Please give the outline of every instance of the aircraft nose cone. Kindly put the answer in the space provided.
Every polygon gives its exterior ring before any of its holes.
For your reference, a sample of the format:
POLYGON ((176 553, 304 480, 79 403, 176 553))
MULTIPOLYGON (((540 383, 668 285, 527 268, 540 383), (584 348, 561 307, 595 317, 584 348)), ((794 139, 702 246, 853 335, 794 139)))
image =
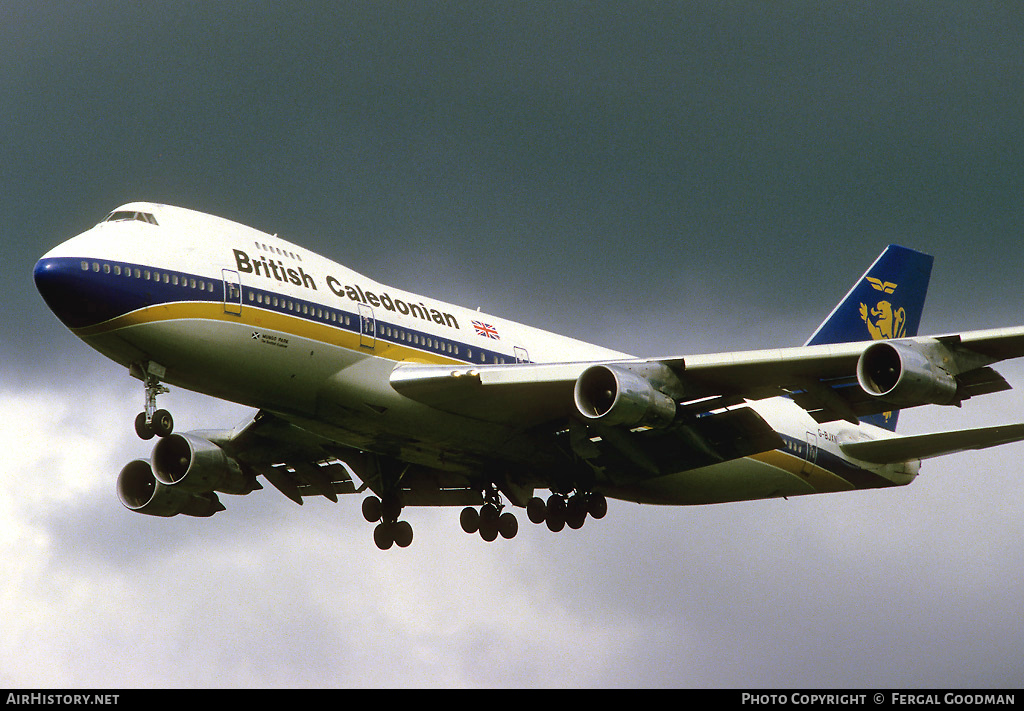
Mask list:
POLYGON ((83 296, 76 287, 74 279, 69 277, 66 269, 62 267, 60 260, 42 258, 36 264, 33 271, 33 276, 36 287, 44 301, 53 313, 67 326, 74 327, 79 319, 75 318, 75 311, 74 304, 83 296))
POLYGON ((37 262, 33 271, 34 282, 44 301, 54 314, 69 328, 77 328, 93 324, 101 320, 103 308, 92 288, 94 275, 89 264, 78 260, 44 257, 37 262))

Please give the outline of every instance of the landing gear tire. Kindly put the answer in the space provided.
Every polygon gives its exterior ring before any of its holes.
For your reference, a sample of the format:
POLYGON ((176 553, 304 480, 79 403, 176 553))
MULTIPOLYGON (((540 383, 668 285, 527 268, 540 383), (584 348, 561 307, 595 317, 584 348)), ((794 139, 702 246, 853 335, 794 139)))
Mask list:
POLYGON ((536 497, 532 497, 528 502, 526 507, 528 519, 535 524, 540 524, 545 521, 547 512, 547 506, 543 499, 536 497))
POLYGON ((497 524, 498 533, 507 540, 514 538, 518 531, 518 522, 515 516, 508 512, 500 514, 497 524))
POLYGON ((565 518, 565 522, 571 529, 578 530, 583 526, 587 515, 586 504, 581 495, 573 495, 566 504, 565 518))
POLYGON ((497 508, 492 504, 485 504, 481 509, 479 527, 479 532, 482 539, 489 542, 496 540, 499 528, 498 525, 500 514, 497 508))
POLYGON ((488 522, 481 519, 481 524, 479 532, 480 535, 483 540, 488 542, 492 542, 498 538, 498 530, 497 521, 488 522))
POLYGON ((553 532, 560 532, 565 526, 566 505, 565 501, 560 495, 552 494, 547 501, 547 511, 545 521, 549 530, 553 532))
POLYGON ((602 494, 592 493, 587 497, 587 512, 593 519, 601 519, 607 514, 607 499, 602 494))
POLYGON ((491 504, 485 504, 480 511, 480 523, 481 527, 485 526, 496 526, 500 515, 498 508, 491 504))
POLYGON ((392 536, 395 544, 402 548, 406 548, 412 543, 413 537, 413 530, 410 523, 404 521, 398 521, 393 527, 392 536))
POLYGON ((382 517, 382 510, 381 501, 375 496, 369 496, 363 500, 361 508, 363 517, 367 522, 372 523, 380 521, 382 517))
POLYGON ((147 422, 146 416, 146 412, 140 412, 135 419, 134 427, 137 436, 144 440, 150 440, 156 435, 150 423, 147 422))
POLYGON ((460 524, 464 532, 468 534, 474 534, 480 529, 480 514, 474 507, 465 507, 460 514, 460 524))
POLYGON ((373 534, 374 543, 381 550, 388 550, 394 545, 395 539, 392 525, 387 523, 380 523, 375 528, 373 534))
POLYGON ((162 438, 166 437, 172 433, 174 424, 171 414, 167 410, 159 409, 153 415, 151 426, 152 430, 156 436, 162 438))

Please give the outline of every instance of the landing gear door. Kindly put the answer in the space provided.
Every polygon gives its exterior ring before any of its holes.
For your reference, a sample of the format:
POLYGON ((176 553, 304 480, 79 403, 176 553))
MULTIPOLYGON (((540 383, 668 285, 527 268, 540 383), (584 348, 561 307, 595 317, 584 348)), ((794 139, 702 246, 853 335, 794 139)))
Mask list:
POLYGON ((372 308, 364 304, 358 304, 359 313, 360 333, 360 346, 370 349, 375 348, 376 328, 375 319, 372 308))
POLYGON ((224 290, 224 309, 225 313, 237 315, 241 315, 242 297, 242 293, 239 275, 237 271, 226 269, 222 269, 222 274, 224 290))

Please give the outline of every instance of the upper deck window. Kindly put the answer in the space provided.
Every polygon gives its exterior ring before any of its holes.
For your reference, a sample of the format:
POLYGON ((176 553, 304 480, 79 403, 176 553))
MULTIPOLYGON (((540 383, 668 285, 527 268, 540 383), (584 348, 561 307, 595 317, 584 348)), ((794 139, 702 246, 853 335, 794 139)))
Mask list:
POLYGON ((133 211, 114 211, 103 221, 108 222, 141 221, 154 225, 158 224, 153 214, 149 213, 133 211))

